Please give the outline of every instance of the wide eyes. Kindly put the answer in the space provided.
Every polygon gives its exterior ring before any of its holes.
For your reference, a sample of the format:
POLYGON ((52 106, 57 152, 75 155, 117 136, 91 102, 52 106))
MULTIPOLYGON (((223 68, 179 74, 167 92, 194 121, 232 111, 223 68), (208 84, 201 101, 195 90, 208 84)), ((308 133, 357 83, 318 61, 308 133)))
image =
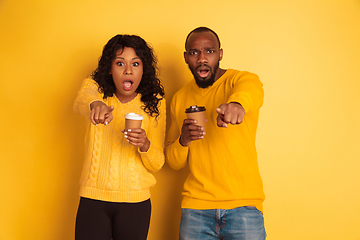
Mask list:
MULTIPOLYGON (((200 51, 191 51, 190 50, 189 55, 196 55, 200 54, 200 51)), ((207 52, 205 53, 210 54, 215 53, 215 51, 213 50, 209 50, 211 49, 205 51, 207 52)))
MULTIPOLYGON (((125 63, 120 61, 115 63, 117 64, 115 65, 121 66, 125 66, 125 63)), ((135 67, 139 66, 141 64, 138 62, 133 62, 131 65, 135 67)))

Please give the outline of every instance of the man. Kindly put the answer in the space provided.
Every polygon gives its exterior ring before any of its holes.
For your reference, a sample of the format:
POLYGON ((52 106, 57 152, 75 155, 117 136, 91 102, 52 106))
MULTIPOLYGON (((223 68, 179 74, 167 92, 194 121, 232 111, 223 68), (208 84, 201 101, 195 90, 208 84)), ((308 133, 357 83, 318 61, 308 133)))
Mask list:
POLYGON ((223 55, 223 51, 220 47, 220 40, 214 31, 205 27, 199 27, 190 32, 186 39, 184 57, 187 64, 195 79, 187 84, 174 95, 170 105, 171 123, 165 150, 168 163, 171 167, 177 170, 189 164, 190 172, 184 184, 180 230, 179 235, 181 240, 215 239, 232 240, 257 240, 266 238, 264 224, 262 204, 264 200, 263 186, 258 166, 255 140, 259 114, 259 110, 263 102, 263 88, 258 76, 252 73, 230 69, 222 69, 218 67, 223 55), (206 128, 197 125, 196 119, 186 119, 185 109, 195 105, 205 106, 207 119, 206 128))

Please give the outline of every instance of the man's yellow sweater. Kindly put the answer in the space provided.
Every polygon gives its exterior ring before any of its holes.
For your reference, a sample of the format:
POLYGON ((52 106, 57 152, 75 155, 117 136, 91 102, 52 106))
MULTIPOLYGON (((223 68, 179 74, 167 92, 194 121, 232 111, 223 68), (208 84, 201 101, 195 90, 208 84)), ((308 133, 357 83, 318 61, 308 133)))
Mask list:
POLYGON ((167 161, 172 168, 177 169, 183 168, 188 162, 190 169, 190 173, 185 182, 183 194, 182 208, 199 209, 230 209, 243 206, 256 206, 261 212, 263 209, 262 204, 264 200, 263 186, 258 166, 255 140, 259 114, 259 110, 263 103, 263 86, 257 75, 247 72, 228 69, 212 86, 205 89, 199 88, 193 80, 181 89, 174 95, 170 105, 171 124, 166 145, 166 153, 167 161), (191 142, 189 147, 180 146, 179 138, 183 121, 186 117, 185 109, 193 105, 206 106, 206 134, 203 139, 191 142), (241 124, 237 125, 228 124, 228 128, 217 127, 217 109, 222 103, 239 102, 245 110, 245 115, 241 124))
POLYGON ((156 182, 155 177, 148 171, 157 171, 163 166, 165 158, 163 153, 165 133, 166 109, 165 99, 163 99, 159 108, 160 112, 159 118, 151 117, 141 109, 142 104, 139 93, 131 102, 123 104, 118 100, 116 96, 110 97, 103 101, 109 106, 113 105, 115 107, 113 111, 113 120, 106 126, 100 124, 96 126, 90 123, 90 104, 94 101, 102 100, 103 95, 99 93, 97 83, 91 79, 86 79, 80 89, 74 104, 74 111, 85 116, 87 120, 87 133, 85 139, 85 158, 83 170, 80 182, 80 196, 104 201, 117 202, 140 202, 150 198, 150 189, 156 182), (146 132, 147 136, 151 143, 149 150, 146 152, 140 152, 138 148, 128 143, 121 131, 125 126, 124 115, 131 112, 143 115, 142 127, 146 132))

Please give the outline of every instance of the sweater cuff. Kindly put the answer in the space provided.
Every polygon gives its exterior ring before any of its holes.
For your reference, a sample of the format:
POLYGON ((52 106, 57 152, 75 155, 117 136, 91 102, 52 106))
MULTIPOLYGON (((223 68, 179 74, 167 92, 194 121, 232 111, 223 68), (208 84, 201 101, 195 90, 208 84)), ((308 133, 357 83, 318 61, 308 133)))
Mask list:
POLYGON ((150 145, 149 149, 145 152, 141 152, 139 148, 138 147, 138 152, 139 152, 144 165, 148 170, 155 172, 161 169, 164 163, 164 157, 163 152, 161 152, 157 151, 156 147, 151 144, 150 145))
POLYGON ((167 155, 167 161, 171 168, 172 168, 176 170, 183 168, 187 163, 188 154, 189 150, 189 147, 185 147, 180 144, 179 139, 178 137, 171 145, 167 146, 167 151, 166 149, 167 155))
POLYGON ((249 105, 247 100, 245 99, 247 98, 238 97, 238 98, 234 96, 230 96, 227 102, 227 103, 236 102, 240 104, 241 104, 241 105, 244 109, 246 114, 249 110, 249 105))
POLYGON ((189 147, 190 146, 184 146, 180 144, 180 136, 174 143, 174 145, 173 145, 176 150, 180 153, 186 154, 187 155, 189 147))

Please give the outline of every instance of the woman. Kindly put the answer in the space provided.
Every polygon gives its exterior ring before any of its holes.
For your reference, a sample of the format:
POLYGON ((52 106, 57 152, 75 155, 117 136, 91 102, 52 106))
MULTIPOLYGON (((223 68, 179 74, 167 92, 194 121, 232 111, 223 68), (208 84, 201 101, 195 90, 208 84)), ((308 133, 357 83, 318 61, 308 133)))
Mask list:
POLYGON ((85 80, 78 94, 74 104, 75 112, 86 116, 89 121, 86 137, 86 149, 84 166, 80 182, 80 201, 76 221, 75 236, 76 240, 90 240, 94 239, 109 240, 143 240, 147 238, 151 212, 150 189, 157 182, 151 172, 158 171, 164 165, 164 156, 163 151, 165 134, 166 108, 164 96, 164 90, 157 76, 156 58, 151 47, 139 36, 131 35, 115 35, 105 46, 97 67, 91 78, 85 80), (141 128, 125 129, 125 115, 130 112, 142 115, 143 119, 141 128))

